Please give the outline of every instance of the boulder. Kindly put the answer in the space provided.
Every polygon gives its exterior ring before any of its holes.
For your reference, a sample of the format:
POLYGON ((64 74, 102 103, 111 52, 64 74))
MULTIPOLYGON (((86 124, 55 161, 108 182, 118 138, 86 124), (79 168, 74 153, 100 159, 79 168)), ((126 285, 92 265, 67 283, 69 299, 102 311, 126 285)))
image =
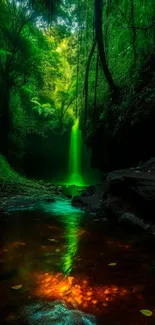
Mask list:
POLYGON ((87 196, 85 197, 93 195, 95 192, 95 186, 90 186, 86 189, 87 190, 80 195, 85 196, 87 196))
POLYGON ((68 199, 72 199, 72 195, 71 194, 67 194, 63 197, 66 197, 68 199))
POLYGON ((86 196, 75 196, 72 200, 72 205, 78 207, 82 208, 86 208, 89 212, 93 212, 96 213, 100 210, 100 206, 101 202, 100 201, 100 197, 96 194, 92 194, 94 195, 86 196))
POLYGON ((138 217, 143 219, 147 221, 154 221, 155 217, 155 158, 152 158, 151 160, 137 168, 126 169, 113 171, 107 175, 105 182, 105 190, 102 196, 102 202, 101 206, 102 214, 108 213, 119 217, 126 212, 132 213, 138 217))
POLYGON ((72 206, 75 206, 82 207, 86 205, 87 205, 85 198, 81 196, 75 196, 74 198, 73 196, 72 202, 72 206))
POLYGON ((143 229, 143 230, 147 230, 146 231, 150 229, 150 225, 149 224, 144 222, 145 221, 135 216, 134 214, 130 213, 125 213, 119 218, 119 222, 128 225, 126 226, 131 225, 135 226, 134 227, 136 226, 143 229))

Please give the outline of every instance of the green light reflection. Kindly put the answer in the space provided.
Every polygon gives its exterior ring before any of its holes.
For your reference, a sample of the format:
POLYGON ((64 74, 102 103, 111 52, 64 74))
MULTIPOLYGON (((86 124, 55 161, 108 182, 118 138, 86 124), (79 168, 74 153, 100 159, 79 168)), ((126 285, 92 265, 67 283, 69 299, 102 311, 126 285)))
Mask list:
POLYGON ((72 206, 70 201, 66 200, 57 200, 57 201, 50 204, 43 204, 44 211, 51 213, 52 213, 57 217, 58 217, 62 224, 64 228, 64 236, 66 241, 65 246, 66 246, 66 250, 62 257, 61 258, 61 272, 63 272, 67 277, 71 271, 72 270, 74 261, 78 251, 79 237, 79 232, 80 222, 84 215, 84 211, 72 206))
POLYGON ((75 256, 77 255, 79 239, 79 233, 78 235, 79 230, 79 226, 82 215, 82 213, 75 215, 68 215, 65 220, 65 237, 67 242, 66 243, 67 249, 65 254, 62 259, 62 270, 65 275, 69 275, 70 271, 71 272, 73 265, 75 256))

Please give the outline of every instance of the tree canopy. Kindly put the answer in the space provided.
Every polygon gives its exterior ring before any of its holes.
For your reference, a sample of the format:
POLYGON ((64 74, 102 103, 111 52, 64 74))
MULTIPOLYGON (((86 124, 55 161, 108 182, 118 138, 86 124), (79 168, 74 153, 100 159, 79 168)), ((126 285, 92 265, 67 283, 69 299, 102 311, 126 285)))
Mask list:
POLYGON ((110 128, 114 120, 122 120, 127 113, 130 100, 133 99, 135 88, 141 81, 145 63, 154 54, 155 36, 155 6, 154 1, 138 0, 67 0, 56 1, 52 0, 1 0, 0 24, 0 124, 1 150, 8 152, 10 141, 21 147, 27 134, 36 133, 45 138, 51 132, 63 134, 70 127, 77 115, 80 119, 80 125, 85 136, 96 127, 99 122, 105 120, 110 128), (124 99, 120 105, 121 98, 124 99))

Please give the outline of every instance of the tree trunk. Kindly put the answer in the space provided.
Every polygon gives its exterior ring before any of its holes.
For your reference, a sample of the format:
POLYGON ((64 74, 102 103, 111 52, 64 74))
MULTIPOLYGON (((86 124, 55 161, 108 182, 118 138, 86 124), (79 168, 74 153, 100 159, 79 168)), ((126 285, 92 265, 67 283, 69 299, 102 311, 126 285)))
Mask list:
POLYGON ((81 47, 82 33, 82 28, 80 31, 81 25, 81 6, 79 1, 78 6, 78 22, 79 28, 78 33, 78 37, 77 54, 77 70, 76 74, 77 72, 76 83, 76 120, 78 117, 78 103, 79 87, 79 79, 80 63, 80 51, 81 47))
POLYGON ((97 92, 98 80, 99 64, 99 56, 97 52, 96 63, 96 74, 95 85, 94 100, 94 108, 92 116, 92 128, 95 129, 96 127, 96 123, 98 118, 97 105, 97 92))
POLYGON ((109 19, 110 5, 111 5, 109 1, 107 3, 106 16, 106 20, 104 34, 104 39, 105 53, 107 60, 107 65, 108 63, 108 37, 109 23, 109 19))
POLYGON ((91 60, 95 50, 96 45, 96 41, 95 41, 92 46, 88 59, 86 70, 85 81, 85 89, 84 87, 85 93, 85 107, 84 120, 86 126, 86 122, 88 113, 88 86, 89 76, 89 72, 91 60))
POLYGON ((11 128, 11 122, 10 113, 9 102, 10 100, 9 91, 5 90, 3 94, 2 105, 0 121, 0 147, 3 154, 8 155, 9 143, 9 136, 11 128))
MULTIPOLYGON (((132 28, 132 36, 133 52, 134 62, 135 64, 137 59, 136 46, 136 35, 137 37, 136 33, 136 29, 134 28, 132 28)), ((134 0, 131 0, 131 26, 135 26, 135 22, 134 7, 134 0)))
POLYGON ((108 66, 106 58, 104 44, 103 40, 102 23, 103 2, 103 0, 94 0, 95 8, 95 22, 96 40, 97 42, 99 55, 102 67, 103 72, 107 81, 112 92, 112 93, 116 93, 117 91, 117 87, 114 82, 108 66))

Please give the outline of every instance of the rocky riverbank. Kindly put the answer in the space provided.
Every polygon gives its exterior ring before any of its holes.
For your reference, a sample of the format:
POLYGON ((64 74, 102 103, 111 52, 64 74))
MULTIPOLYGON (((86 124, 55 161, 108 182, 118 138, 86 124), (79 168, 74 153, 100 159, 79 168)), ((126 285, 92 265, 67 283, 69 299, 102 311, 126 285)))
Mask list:
POLYGON ((50 183, 46 183, 42 181, 35 181, 27 180, 24 182, 15 182, 11 181, 10 183, 7 179, 7 181, 0 182, 0 212, 4 212, 11 208, 14 209, 19 208, 23 209, 27 209, 30 207, 35 207, 36 204, 40 201, 54 202, 56 196, 61 194, 62 192, 62 188, 61 186, 57 186, 50 183))
POLYGON ((155 158, 153 158, 139 167, 114 171, 106 175, 102 185, 95 187, 89 187, 85 193, 80 196, 76 196, 72 201, 72 204, 78 206, 88 209, 92 213, 96 213, 98 217, 103 219, 108 220, 129 226, 129 225, 140 228, 154 235, 155 235, 155 224, 154 220, 155 208, 155 158))
POLYGON ((132 227, 142 229, 155 236, 155 224, 154 220, 155 208, 155 158, 152 159, 138 167, 134 168, 120 170, 116 170, 106 175, 101 184, 94 186, 90 186, 87 188, 74 188, 74 193, 79 194, 72 198, 72 195, 66 192, 67 186, 63 187, 41 181, 29 180, 25 178, 14 176, 11 178, 0 179, 0 212, 4 212, 9 210, 22 209, 34 209, 40 201, 53 202, 56 200, 58 195, 64 198, 71 199, 71 205, 87 210, 89 214, 92 214, 99 219, 107 222, 118 223, 128 227, 131 225, 132 227))

